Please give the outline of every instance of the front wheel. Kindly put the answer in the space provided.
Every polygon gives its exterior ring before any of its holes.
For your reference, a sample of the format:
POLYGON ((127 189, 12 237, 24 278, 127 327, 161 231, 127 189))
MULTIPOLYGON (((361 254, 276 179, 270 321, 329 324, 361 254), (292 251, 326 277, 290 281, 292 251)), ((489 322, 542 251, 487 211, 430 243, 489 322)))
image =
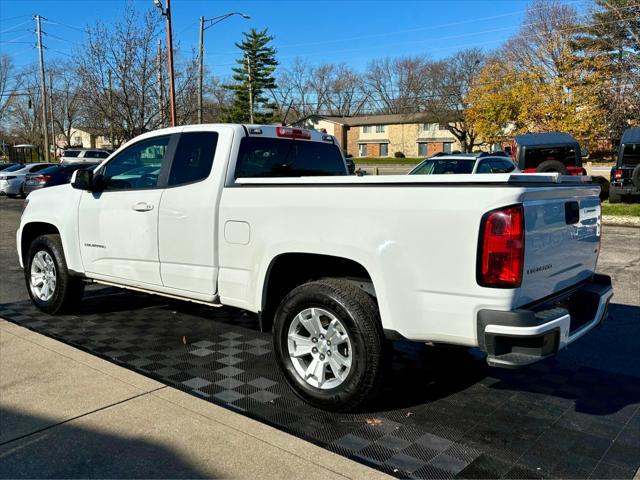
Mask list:
POLYGON ((325 279, 307 283, 294 289, 285 297, 277 310, 274 325, 274 350, 287 382, 297 395, 314 406, 330 410, 345 411, 352 410, 374 397, 381 387, 385 356, 385 342, 376 302, 367 294, 347 281, 340 279, 325 279))
POLYGON ((84 291, 84 284, 82 280, 71 276, 67 268, 62 245, 59 235, 43 235, 35 239, 30 246, 24 272, 28 291, 33 303, 42 311, 52 314, 61 313, 74 307, 81 301, 84 291))

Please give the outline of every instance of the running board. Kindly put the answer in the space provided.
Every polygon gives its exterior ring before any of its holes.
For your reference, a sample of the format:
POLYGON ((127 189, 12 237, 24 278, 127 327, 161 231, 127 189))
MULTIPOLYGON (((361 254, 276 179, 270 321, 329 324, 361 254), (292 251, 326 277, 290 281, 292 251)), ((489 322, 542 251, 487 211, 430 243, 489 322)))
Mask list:
POLYGON ((224 307, 219 301, 219 296, 216 295, 214 302, 208 302, 182 296, 152 290, 115 283, 102 280, 90 279, 91 282, 139 292, 161 296, 170 298, 204 305, 212 307, 224 307))

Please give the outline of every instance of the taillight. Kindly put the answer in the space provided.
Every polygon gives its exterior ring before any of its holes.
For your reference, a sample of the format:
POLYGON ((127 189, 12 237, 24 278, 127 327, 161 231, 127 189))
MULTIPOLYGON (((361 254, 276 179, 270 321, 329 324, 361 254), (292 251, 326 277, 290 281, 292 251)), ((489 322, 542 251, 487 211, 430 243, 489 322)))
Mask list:
POLYGON ((39 183, 46 183, 51 177, 48 175, 39 175, 29 179, 32 180, 33 180, 39 183))
POLYGON ((277 127, 276 132, 277 136, 285 138, 311 139, 311 135, 309 131, 305 129, 286 127, 277 127))
POLYGON ((508 288, 514 288, 521 285, 524 259, 524 213, 522 205, 517 205, 491 211, 484 215, 481 224, 478 257, 477 280, 480 285, 485 287, 508 288))
POLYGON ((620 169, 616 169, 614 173, 614 178, 618 180, 618 179, 622 179, 623 175, 623 171, 620 169))
POLYGON ((568 166, 567 169, 567 174, 574 176, 576 176, 587 175, 587 171, 583 167, 573 166, 568 166))

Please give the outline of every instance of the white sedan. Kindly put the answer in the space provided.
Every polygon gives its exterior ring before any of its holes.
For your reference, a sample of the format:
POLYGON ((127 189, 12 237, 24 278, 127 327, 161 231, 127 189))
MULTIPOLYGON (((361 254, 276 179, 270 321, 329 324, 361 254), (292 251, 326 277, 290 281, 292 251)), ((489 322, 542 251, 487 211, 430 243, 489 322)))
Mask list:
POLYGON ((1 171, 0 174, 0 195, 13 196, 20 196, 25 197, 24 184, 27 174, 36 172, 52 165, 51 163, 33 163, 31 164, 17 164, 1 171))
POLYGON ((490 156, 474 154, 453 154, 451 155, 442 155, 426 159, 409 172, 410 175, 456 174, 474 174, 497 173, 509 173, 518 169, 508 156, 490 156))

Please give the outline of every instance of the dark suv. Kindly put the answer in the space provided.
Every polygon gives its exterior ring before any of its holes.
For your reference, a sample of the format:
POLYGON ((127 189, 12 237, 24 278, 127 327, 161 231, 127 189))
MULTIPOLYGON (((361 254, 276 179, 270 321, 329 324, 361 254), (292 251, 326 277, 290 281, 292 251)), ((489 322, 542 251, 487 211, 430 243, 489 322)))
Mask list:
POLYGON ((640 201, 640 128, 632 128, 625 131, 621 140, 616 165, 611 169, 609 199, 611 203, 620 203, 623 199, 636 202, 640 201))
POLYGON ((582 166, 582 158, 579 142, 571 135, 561 132, 551 132, 547 133, 536 133, 516 135, 513 159, 518 168, 525 173, 550 172, 558 172, 565 175, 586 175, 586 171, 582 166))

